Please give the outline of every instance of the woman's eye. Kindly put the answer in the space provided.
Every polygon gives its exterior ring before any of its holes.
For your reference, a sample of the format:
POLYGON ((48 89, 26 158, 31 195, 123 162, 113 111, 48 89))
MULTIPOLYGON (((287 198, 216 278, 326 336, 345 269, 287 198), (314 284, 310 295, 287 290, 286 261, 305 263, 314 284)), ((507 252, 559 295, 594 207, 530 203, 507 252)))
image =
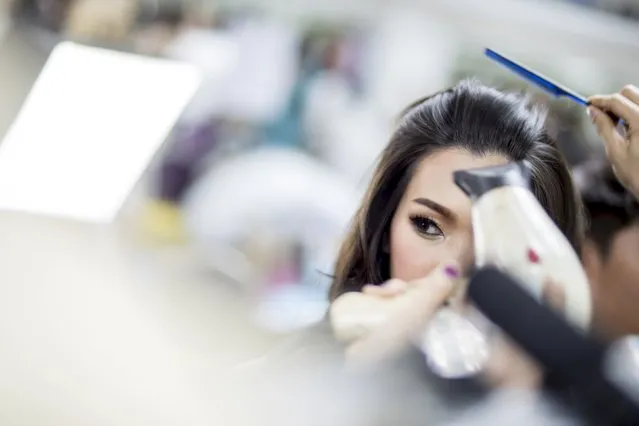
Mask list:
POLYGON ((444 235, 440 227, 431 219, 424 217, 419 216, 411 217, 411 221, 417 232, 428 237, 440 237, 444 235))

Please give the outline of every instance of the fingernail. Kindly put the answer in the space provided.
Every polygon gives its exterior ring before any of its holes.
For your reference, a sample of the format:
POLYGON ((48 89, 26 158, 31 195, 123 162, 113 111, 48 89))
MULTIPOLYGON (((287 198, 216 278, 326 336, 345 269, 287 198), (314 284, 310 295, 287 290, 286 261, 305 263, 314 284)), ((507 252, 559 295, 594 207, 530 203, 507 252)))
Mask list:
POLYGON ((456 278, 460 275, 458 269, 453 266, 448 266, 444 268, 444 272, 448 277, 452 278, 456 278))
POLYGON ((592 107, 588 107, 590 108, 587 108, 587 113, 592 121, 594 122, 597 112, 592 107))

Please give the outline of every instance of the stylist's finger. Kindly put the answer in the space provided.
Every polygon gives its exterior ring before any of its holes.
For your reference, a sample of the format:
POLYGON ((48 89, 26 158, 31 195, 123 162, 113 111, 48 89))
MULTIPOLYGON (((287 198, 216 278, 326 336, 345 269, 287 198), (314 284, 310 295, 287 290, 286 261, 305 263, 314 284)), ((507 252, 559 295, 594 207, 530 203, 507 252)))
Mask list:
POLYGON ((639 105, 639 88, 633 85, 626 85, 620 92, 620 93, 634 103, 639 105))
POLYGON ((452 290, 456 281, 460 276, 460 269, 457 263, 451 262, 446 265, 438 267, 432 272, 423 278, 408 282, 412 293, 418 295, 413 298, 418 301, 420 297, 424 297, 423 301, 429 304, 433 302, 433 296, 436 295, 435 300, 440 296, 448 296, 452 290))
POLYGON ((615 124, 610 117, 598 108, 592 106, 588 108, 588 112, 592 120, 596 127, 599 134, 604 141, 607 155, 613 166, 618 167, 626 160, 627 142, 617 129, 615 124))
POLYGON ((562 286, 551 280, 547 280, 544 284, 542 295, 543 300, 551 307, 562 313, 565 311, 566 305, 566 297, 564 289, 562 286))
POLYGON ((372 284, 367 285, 362 288, 362 293, 373 296, 381 297, 385 297, 385 298, 398 296, 404 293, 410 287, 407 283, 401 280, 397 279, 392 279, 380 285, 376 285, 372 284))
POLYGON ((604 111, 609 111, 626 122, 631 127, 635 127, 639 126, 639 105, 620 93, 609 95, 599 95, 589 98, 590 104, 604 111))
POLYGON ((456 264, 438 268, 422 279, 412 281, 410 290, 398 297, 392 311, 384 322, 364 338, 351 345, 347 351, 347 360, 360 366, 373 364, 390 358, 409 347, 415 336, 419 334, 438 309, 443 305, 455 289, 459 272, 456 264))

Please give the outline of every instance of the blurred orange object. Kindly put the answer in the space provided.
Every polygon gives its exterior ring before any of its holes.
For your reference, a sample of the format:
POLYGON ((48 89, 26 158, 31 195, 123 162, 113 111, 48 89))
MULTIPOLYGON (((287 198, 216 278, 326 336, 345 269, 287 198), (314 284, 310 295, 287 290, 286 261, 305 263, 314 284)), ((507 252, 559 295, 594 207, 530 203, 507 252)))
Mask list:
POLYGON ((134 24, 139 5, 137 0, 74 0, 70 7, 66 23, 66 32, 70 37, 85 40, 118 42, 124 41, 129 34, 134 24))

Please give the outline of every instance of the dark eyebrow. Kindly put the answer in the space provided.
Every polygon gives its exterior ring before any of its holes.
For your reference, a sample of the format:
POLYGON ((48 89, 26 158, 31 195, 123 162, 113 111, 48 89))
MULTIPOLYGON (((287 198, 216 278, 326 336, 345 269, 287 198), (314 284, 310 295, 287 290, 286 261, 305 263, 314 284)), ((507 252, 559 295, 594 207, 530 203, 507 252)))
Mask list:
POLYGON ((454 220, 456 216, 451 210, 444 206, 430 199, 424 198, 417 198, 412 201, 429 208, 438 213, 447 219, 454 220))

